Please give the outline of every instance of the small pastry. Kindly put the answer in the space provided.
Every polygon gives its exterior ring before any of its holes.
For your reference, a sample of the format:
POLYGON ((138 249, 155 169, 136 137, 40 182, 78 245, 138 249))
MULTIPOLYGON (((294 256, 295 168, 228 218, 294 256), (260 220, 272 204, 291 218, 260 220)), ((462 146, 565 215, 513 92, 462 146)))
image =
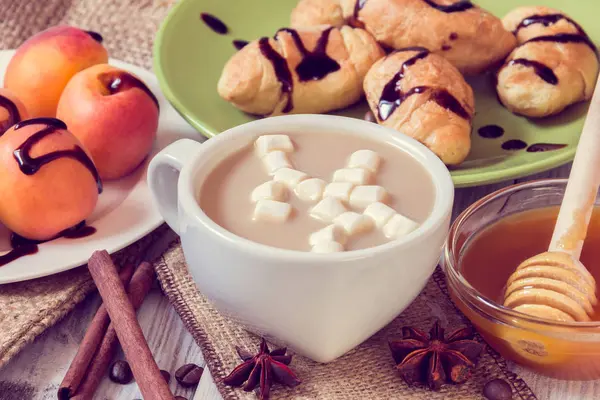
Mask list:
POLYGON ((424 47, 447 58, 463 73, 472 74, 480 73, 504 59, 516 44, 515 37, 505 30, 499 18, 465 0, 329 0, 325 2, 314 0, 301 0, 291 14, 291 25, 297 27, 326 23, 340 25, 339 9, 347 24, 363 28, 373 35, 380 44, 392 49, 400 49, 412 46, 424 47))
POLYGON ((471 119, 474 113, 474 96, 472 90, 456 67, 444 58, 425 49, 413 47, 397 51, 374 64, 365 78, 364 88, 369 105, 379 124, 395 129, 423 143, 435 153, 446 165, 458 165, 468 156, 470 148, 471 119))
POLYGON ((531 117, 544 117, 558 113, 571 104, 591 99, 598 70, 598 60, 595 46, 580 26, 565 14, 558 10, 545 7, 520 7, 507 14, 503 20, 504 26, 516 35, 519 45, 509 56, 506 62, 498 73, 497 90, 501 102, 512 112, 531 117))
POLYGON ((358 101, 362 95, 362 85, 364 77, 371 66, 384 55, 383 51, 372 37, 366 31, 345 26, 338 28, 320 26, 301 30, 283 29, 277 32, 274 39, 265 37, 250 43, 241 50, 233 55, 224 68, 218 84, 218 91, 221 97, 245 112, 262 115, 275 115, 285 113, 322 113, 346 107, 358 101))

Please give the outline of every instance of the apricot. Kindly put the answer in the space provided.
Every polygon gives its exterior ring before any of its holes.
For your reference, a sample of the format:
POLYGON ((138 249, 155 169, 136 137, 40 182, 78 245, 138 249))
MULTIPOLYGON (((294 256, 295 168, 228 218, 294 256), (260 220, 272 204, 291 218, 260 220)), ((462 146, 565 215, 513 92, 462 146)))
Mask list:
POLYGON ((26 238, 36 240, 49 240, 64 230, 74 226, 89 217, 97 203, 100 185, 96 178, 97 174, 90 157, 83 149, 80 142, 67 130, 63 122, 52 118, 42 118, 23 121, 8 129, 0 138, 0 216, 0 220, 12 231, 26 238))
POLYGON ((117 179, 130 173, 143 161, 151 150, 157 132, 159 113, 158 102, 152 93, 142 81, 131 73, 106 64, 91 67, 75 75, 67 85, 58 104, 57 117, 67 123, 71 132, 76 136, 91 155, 102 179, 117 179))
POLYGON ((78 28, 67 26, 59 26, 50 28, 31 37, 20 46, 8 64, 4 80, 4 87, 12 91, 25 105, 31 117, 54 117, 60 96, 64 88, 73 75, 82 70, 93 65, 108 62, 108 52, 98 40, 102 38, 93 32, 89 33, 78 28))
POLYGON ((20 121, 28 118, 28 114, 24 105, 16 96, 15 94, 6 89, 0 89, 0 136, 13 125, 20 121))

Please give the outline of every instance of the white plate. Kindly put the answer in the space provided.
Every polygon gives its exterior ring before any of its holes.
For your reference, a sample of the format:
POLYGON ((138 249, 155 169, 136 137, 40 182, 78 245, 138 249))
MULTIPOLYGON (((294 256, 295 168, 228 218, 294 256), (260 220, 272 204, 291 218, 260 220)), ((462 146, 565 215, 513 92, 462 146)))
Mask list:
MULTIPOLYGON (((0 284, 22 281, 45 276, 71 269, 86 263, 93 251, 103 249, 111 253, 115 252, 138 240, 162 224, 163 220, 153 202, 146 180, 147 161, 131 175, 120 180, 111 182, 104 182, 104 190, 93 213, 86 221, 97 230, 92 236, 76 239, 59 239, 39 245, 39 253, 22 257, 0 268, 0 284)), ((185 137, 200 141, 202 137, 181 118, 161 93, 155 76, 150 72, 130 64, 111 59, 110 64, 132 72, 142 79, 157 97, 160 107, 160 116, 157 136, 152 155, 177 139, 185 137)), ((3 82, 5 69, 15 50, 0 51, 0 82, 3 82)), ((10 250, 8 229, 0 225, 0 252, 10 250)))

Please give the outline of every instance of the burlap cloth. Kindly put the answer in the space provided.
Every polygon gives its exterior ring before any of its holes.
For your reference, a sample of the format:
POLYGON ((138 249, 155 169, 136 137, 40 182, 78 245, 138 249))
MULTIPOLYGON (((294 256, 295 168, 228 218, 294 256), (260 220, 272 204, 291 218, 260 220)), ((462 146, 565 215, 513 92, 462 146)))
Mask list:
MULTIPOLYGON (((451 329, 468 323, 448 299, 442 271, 437 270, 423 292, 407 310, 390 324, 358 347, 336 361, 326 365, 315 363, 302 357, 295 357, 292 366, 304 383, 292 390, 275 385, 271 398, 280 399, 420 399, 426 400, 445 399, 481 399, 482 386, 490 379, 498 377, 510 381, 516 398, 535 399, 534 395, 524 381, 509 371, 501 357, 487 347, 472 380, 461 386, 446 386, 439 392, 433 393, 421 388, 411 388, 404 384, 394 371, 394 365, 387 346, 387 340, 392 337, 399 337, 401 326, 410 325, 428 329, 435 319, 439 319, 451 329)), ((100 32, 112 57, 151 69, 151 52, 154 35, 173 0, 0 0, 0 49, 14 48, 31 35, 50 26, 65 23, 100 32)), ((201 348, 208 366, 219 390, 225 399, 253 399, 256 395, 224 386, 221 379, 239 362, 233 346, 239 345, 253 352, 257 347, 259 339, 219 314, 197 290, 188 272, 179 243, 175 243, 155 264, 162 288, 201 348)), ((27 282, 0 286, 0 367, 37 336, 65 315, 94 288, 86 268, 79 268, 64 273, 27 282)), ((164 233, 162 228, 115 255, 116 263, 138 262, 164 233)))
MULTIPOLYGON (((450 330, 470 324, 449 299, 443 272, 438 268, 424 290, 412 304, 395 320, 359 346, 332 363, 320 364, 303 357, 294 357, 291 366, 303 383, 292 390, 276 384, 272 390, 272 399, 332 399, 339 400, 398 399, 432 400, 445 399, 481 399, 483 386, 490 379, 501 378, 511 383, 515 399, 533 400, 537 399, 525 382, 507 369, 505 361, 487 345, 473 377, 467 383, 457 386, 444 386, 440 392, 431 392, 421 387, 408 387, 397 374, 388 346, 388 339, 401 337, 401 327, 407 325, 419 327, 426 330, 438 319, 450 330)), ((258 348, 259 338, 245 330, 239 325, 220 315, 198 291, 188 271, 179 242, 175 242, 155 264, 163 290, 202 350, 205 359, 220 392, 226 400, 256 399, 255 395, 223 385, 222 380, 240 361, 235 350, 235 344, 253 352, 258 348)))

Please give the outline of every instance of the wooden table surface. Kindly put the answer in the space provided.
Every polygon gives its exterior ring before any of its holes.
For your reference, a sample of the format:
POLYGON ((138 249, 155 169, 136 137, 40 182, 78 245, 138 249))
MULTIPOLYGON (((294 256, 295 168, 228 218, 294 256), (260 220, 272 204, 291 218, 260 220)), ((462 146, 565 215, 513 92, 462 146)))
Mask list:
MULTIPOLYGON (((0 371, 0 400, 43 400, 56 399, 57 388, 85 332, 87 326, 100 303, 98 295, 93 295, 76 307, 74 311, 54 327, 48 330, 0 371)), ((173 373, 180 366, 186 363, 195 363, 204 367, 204 361, 200 350, 184 327, 175 311, 158 289, 153 289, 138 313, 139 320, 159 367, 173 373)), ((600 381, 584 382, 570 382, 554 380, 539 376, 512 364, 512 369, 526 381, 540 400, 600 399, 600 381)), ((205 400, 221 400, 209 372, 206 370, 197 389, 182 389, 172 378, 170 386, 174 393, 190 399, 205 400)), ((131 400, 142 397, 135 383, 124 385, 117 385, 105 378, 94 399, 119 400, 131 400)), ((477 199, 495 190, 515 182, 511 181, 505 183, 481 187, 457 190, 455 202, 455 215, 477 199)), ((567 177, 569 169, 567 166, 548 172, 517 181, 548 177, 567 177)), ((118 357, 123 358, 122 352, 118 357)))

